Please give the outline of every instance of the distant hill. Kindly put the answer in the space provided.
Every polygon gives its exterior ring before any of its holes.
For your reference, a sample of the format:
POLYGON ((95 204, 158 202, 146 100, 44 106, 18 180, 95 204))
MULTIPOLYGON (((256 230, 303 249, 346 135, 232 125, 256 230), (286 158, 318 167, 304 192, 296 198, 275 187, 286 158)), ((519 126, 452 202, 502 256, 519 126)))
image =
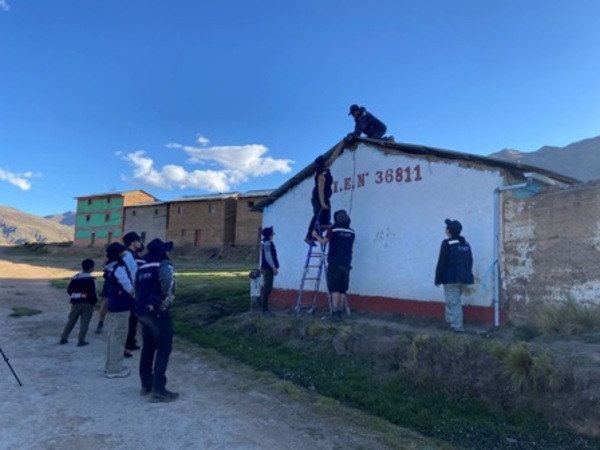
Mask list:
POLYGON ((533 152, 527 153, 512 149, 506 149, 488 156, 497 158, 534 166, 546 169, 584 181, 600 179, 600 135, 598 137, 587 139, 570 144, 564 147, 545 146, 533 152))
POLYGON ((66 211, 68 212, 44 216, 44 218, 61 224, 67 226, 74 226, 76 222, 76 213, 72 211, 66 211))
POLYGON ((74 237, 74 232, 73 228, 69 227, 41 217, 23 212, 13 208, 0 206, 0 245, 13 244, 36 243, 48 243, 73 241, 74 237))

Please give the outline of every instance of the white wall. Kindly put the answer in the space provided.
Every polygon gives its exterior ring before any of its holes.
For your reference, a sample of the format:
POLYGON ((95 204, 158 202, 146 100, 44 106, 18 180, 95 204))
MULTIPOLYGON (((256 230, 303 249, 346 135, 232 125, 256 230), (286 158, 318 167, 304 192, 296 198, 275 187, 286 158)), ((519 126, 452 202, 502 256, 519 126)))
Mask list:
MULTIPOLYGON (((424 301, 443 301, 443 290, 433 285, 435 269, 441 241, 445 238, 444 218, 458 219, 463 225, 463 234, 473 247, 476 284, 464 299, 464 303, 479 306, 490 306, 493 298, 493 270, 494 224, 493 203, 494 189, 503 184, 499 171, 461 166, 460 162, 427 161, 424 157, 390 154, 361 143, 355 151, 346 150, 336 161, 331 171, 339 192, 334 192, 332 199, 333 211, 345 209, 349 212, 356 235, 349 293, 424 301), (364 183, 359 183, 359 175, 363 175, 364 183), (410 182, 405 178, 410 173, 410 182)), ((308 246, 303 241, 312 213, 310 199, 314 180, 311 176, 289 191, 263 211, 263 226, 274 225, 276 233, 275 240, 281 266, 280 275, 275 278, 275 288, 298 290, 308 246)), ((326 283, 321 283, 321 290, 325 289, 326 283)))

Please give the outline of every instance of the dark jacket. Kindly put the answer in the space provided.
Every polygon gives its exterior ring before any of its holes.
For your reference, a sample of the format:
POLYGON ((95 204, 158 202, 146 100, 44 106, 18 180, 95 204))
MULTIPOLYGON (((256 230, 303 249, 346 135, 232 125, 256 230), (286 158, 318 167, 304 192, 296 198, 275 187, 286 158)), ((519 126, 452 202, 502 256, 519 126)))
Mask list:
POLYGON ((319 176, 322 175, 324 176, 324 200, 327 206, 331 206, 330 200, 332 195, 332 188, 333 178, 328 168, 321 167, 315 171, 314 180, 314 187, 312 193, 312 199, 313 203, 317 204, 321 207, 319 195, 319 176))
POLYGON ((438 262, 436 267, 435 284, 474 284, 474 277, 472 272, 473 260, 472 254, 470 246, 463 236, 448 238, 442 241, 438 262))
POLYGON ((144 257, 146 262, 138 268, 135 286, 136 290, 135 299, 135 312, 139 315, 151 312, 156 313, 164 312, 170 308, 174 299, 175 289, 175 282, 174 267, 171 261, 164 255, 153 255, 149 254, 144 257))
POLYGON ((101 294, 107 301, 107 308, 109 312, 120 312, 129 311, 133 301, 133 297, 129 294, 133 291, 133 286, 130 281, 125 265, 121 260, 109 262, 106 266, 104 272, 104 286, 101 294))
POLYGON ((68 285, 67 291, 70 296, 70 303, 75 304, 87 303, 92 305, 96 304, 98 299, 97 297, 96 278, 87 272, 82 272, 73 276, 68 285))
POLYGON ((275 245, 272 241, 268 240, 269 241, 264 241, 261 247, 261 269, 273 270, 273 268, 279 269, 279 262, 277 257, 277 253, 275 245))
POLYGON ((366 111, 365 107, 361 107, 359 111, 360 111, 358 118, 355 118, 355 129, 351 136, 360 137, 364 133, 368 137, 372 137, 374 136, 380 138, 386 133, 387 129, 386 125, 370 113, 366 111))
POLYGON ((353 246, 355 238, 355 231, 349 227, 345 227, 334 223, 333 227, 330 230, 327 237, 329 241, 328 260, 329 265, 334 265, 346 267, 351 267, 353 246))

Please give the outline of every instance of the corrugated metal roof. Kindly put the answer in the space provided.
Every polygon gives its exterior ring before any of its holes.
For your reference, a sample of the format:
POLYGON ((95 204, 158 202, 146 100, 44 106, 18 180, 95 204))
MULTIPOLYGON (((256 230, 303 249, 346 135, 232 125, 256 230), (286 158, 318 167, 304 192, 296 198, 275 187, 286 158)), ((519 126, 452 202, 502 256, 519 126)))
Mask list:
MULTIPOLYGON (((570 177, 537 167, 494 158, 425 146, 364 138, 358 138, 357 141, 377 148, 383 151, 388 150, 414 155, 433 156, 440 159, 451 160, 465 161, 502 169, 509 171, 522 173, 527 172, 533 172, 544 175, 557 181, 568 184, 577 184, 582 181, 570 177)), ((314 174, 315 166, 314 161, 292 177, 278 188, 272 191, 268 197, 258 202, 251 210, 261 211, 292 188, 314 174)), ((336 144, 323 155, 327 158, 331 155, 338 144, 336 144)))
POLYGON ((261 197, 270 195, 273 191, 273 189, 264 189, 262 190, 255 190, 247 191, 242 194, 239 195, 240 198, 255 197, 261 197))
POLYGON ((78 200, 81 199, 100 197, 105 197, 112 196, 110 197, 119 196, 125 196, 123 195, 139 192, 141 192, 157 200, 159 200, 158 198, 151 194, 143 190, 139 189, 135 189, 135 190, 124 191, 118 192, 113 192, 94 194, 83 196, 73 197, 78 200))
POLYGON ((229 193, 221 193, 208 195, 198 196, 186 196, 174 199, 168 201, 168 203, 174 203, 194 201, 200 201, 221 200, 231 198, 236 198, 241 194, 238 192, 233 192, 229 193))

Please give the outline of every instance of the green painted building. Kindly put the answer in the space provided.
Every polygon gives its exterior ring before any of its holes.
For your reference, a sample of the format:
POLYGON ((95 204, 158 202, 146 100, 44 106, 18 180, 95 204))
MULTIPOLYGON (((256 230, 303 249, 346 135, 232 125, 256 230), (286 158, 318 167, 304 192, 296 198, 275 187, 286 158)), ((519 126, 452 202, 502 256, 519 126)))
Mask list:
POLYGON ((116 241, 120 241, 124 232, 124 207, 157 201, 157 198, 142 190, 133 190, 124 192, 97 194, 88 196, 76 197, 77 202, 74 246, 104 246, 116 241))

